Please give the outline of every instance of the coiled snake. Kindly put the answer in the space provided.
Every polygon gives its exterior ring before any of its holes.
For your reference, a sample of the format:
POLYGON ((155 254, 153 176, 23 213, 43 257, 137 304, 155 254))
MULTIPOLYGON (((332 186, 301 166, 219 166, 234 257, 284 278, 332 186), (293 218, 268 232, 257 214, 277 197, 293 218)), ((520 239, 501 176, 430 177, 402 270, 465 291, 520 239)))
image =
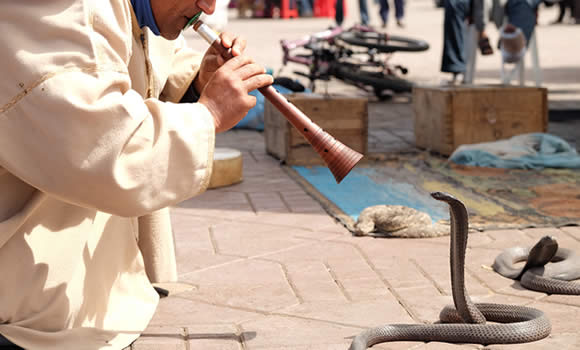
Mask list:
POLYGON ((580 278, 580 257, 571 250, 559 247, 555 238, 550 236, 544 236, 531 248, 516 247, 507 249, 500 254, 495 260, 493 265, 493 269, 500 274, 511 279, 520 280, 520 285, 528 289, 551 294, 580 295, 580 283, 571 282, 580 278), (526 261, 525 265, 521 268, 515 268, 514 263, 526 261))
POLYGON ((391 341, 435 341, 457 343, 496 344, 524 343, 539 340, 548 336, 551 331, 551 323, 542 311, 532 308, 513 305, 479 303, 473 304, 464 286, 464 269, 468 230, 468 220, 467 211, 462 202, 447 193, 435 192, 430 195, 436 199, 447 203, 450 207, 451 221, 451 246, 450 257, 452 292, 455 307, 447 306, 440 312, 440 320, 445 323, 431 324, 391 324, 369 329, 356 336, 350 346, 350 350, 363 350, 376 344, 391 341), (485 321, 497 322, 501 324, 489 324, 485 321))

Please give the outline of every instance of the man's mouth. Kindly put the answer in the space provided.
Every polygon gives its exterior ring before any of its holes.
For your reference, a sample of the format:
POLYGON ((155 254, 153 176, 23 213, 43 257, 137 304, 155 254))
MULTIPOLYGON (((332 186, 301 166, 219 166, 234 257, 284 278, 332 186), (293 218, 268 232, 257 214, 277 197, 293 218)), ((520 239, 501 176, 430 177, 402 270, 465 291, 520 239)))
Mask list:
POLYGON ((187 21, 186 24, 183 29, 185 29, 184 30, 188 28, 201 16, 202 12, 200 11, 191 17, 183 16, 185 17, 187 21))

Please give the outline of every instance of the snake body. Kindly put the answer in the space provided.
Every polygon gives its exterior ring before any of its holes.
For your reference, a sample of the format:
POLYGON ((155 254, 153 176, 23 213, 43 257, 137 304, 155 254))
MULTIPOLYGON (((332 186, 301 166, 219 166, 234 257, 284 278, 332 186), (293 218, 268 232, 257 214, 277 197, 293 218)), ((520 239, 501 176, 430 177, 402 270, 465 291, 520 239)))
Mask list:
POLYGON ((516 280, 520 280, 520 284, 524 287, 531 290, 552 294, 580 295, 580 283, 571 282, 580 278, 580 257, 571 250, 559 247, 555 237, 544 236, 531 248, 518 247, 506 249, 496 258, 492 267, 495 271, 504 276, 516 280), (526 261, 525 265, 520 268, 515 267, 514 263, 526 261))
POLYGON ((445 323, 431 324, 391 324, 369 329, 356 336, 350 346, 349 350, 362 350, 379 343, 394 341, 433 341, 457 343, 500 344, 522 343, 535 341, 547 337, 551 331, 551 323, 542 311, 532 308, 512 305, 481 303, 473 303, 467 293, 464 282, 464 270, 468 231, 468 218, 467 211, 462 202, 447 193, 435 192, 430 195, 435 199, 446 202, 449 206, 451 217, 451 245, 450 258, 452 291, 454 306, 447 306, 440 312, 440 320, 445 323), (491 324, 485 321, 500 322, 491 324))

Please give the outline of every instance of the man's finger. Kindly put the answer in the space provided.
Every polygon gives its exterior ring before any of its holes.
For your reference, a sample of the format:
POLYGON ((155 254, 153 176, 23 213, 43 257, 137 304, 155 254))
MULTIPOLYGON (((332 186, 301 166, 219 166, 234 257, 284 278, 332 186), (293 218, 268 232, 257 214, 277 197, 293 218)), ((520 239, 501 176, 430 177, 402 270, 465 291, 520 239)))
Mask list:
POLYGON ((254 63, 249 63, 251 64, 244 65, 237 69, 236 72, 241 79, 245 80, 255 75, 267 73, 264 67, 258 64, 254 63))
POLYGON ((273 84, 273 78, 271 75, 267 74, 258 74, 260 75, 255 75, 245 80, 244 79, 244 84, 248 92, 255 90, 262 87, 268 86, 273 84))
POLYGON ((239 55, 241 56, 236 56, 226 61, 222 67, 232 70, 236 70, 245 65, 246 65, 250 64, 254 62, 249 56, 243 55, 239 55))
POLYGON ((234 39, 232 49, 232 53, 234 56, 238 56, 242 54, 245 50, 247 44, 246 40, 240 37, 238 37, 234 39))
POLYGON ((222 32, 220 35, 220 39, 223 46, 228 49, 232 47, 234 39, 233 35, 227 32, 222 32))

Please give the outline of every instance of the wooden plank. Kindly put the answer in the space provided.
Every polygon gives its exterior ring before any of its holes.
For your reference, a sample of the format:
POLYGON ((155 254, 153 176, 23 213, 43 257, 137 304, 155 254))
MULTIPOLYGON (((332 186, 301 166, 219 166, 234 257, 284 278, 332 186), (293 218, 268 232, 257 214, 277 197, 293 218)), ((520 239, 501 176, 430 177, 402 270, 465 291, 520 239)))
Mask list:
POLYGON ((515 90, 506 92, 499 89, 492 90, 477 90, 454 94, 453 109, 454 119, 453 126, 453 144, 455 148, 463 144, 477 143, 508 138, 515 135, 533 132, 544 131, 543 104, 540 91, 515 90))
POLYGON ((543 88, 504 86, 468 86, 446 87, 419 87, 414 89, 413 94, 414 119, 416 144, 420 147, 434 150, 445 155, 449 155, 460 145, 491 141, 508 138, 520 134, 535 132, 546 132, 548 120, 547 107, 547 90, 543 88))
POLYGON ((279 159, 286 159, 288 150, 287 147, 288 141, 290 137, 286 119, 274 108, 272 104, 266 102, 264 112, 264 128, 265 130, 264 135, 267 153, 268 153, 279 159))
POLYGON ((446 91, 430 88, 415 88, 413 91, 413 101, 415 133, 416 144, 420 147, 435 150, 441 152, 448 150, 452 147, 452 135, 448 132, 451 130, 450 125, 452 116, 451 107, 451 103, 452 95, 446 91))
MULTIPOLYGON (((284 96, 295 105, 316 124, 333 137, 340 142, 363 154, 367 154, 368 124, 368 102, 366 98, 331 96, 324 96, 309 94, 292 94, 284 96)), ((267 152, 289 164, 303 165, 324 164, 323 160, 313 149, 300 132, 293 127, 270 103, 266 100, 265 113, 265 139, 267 152)))

